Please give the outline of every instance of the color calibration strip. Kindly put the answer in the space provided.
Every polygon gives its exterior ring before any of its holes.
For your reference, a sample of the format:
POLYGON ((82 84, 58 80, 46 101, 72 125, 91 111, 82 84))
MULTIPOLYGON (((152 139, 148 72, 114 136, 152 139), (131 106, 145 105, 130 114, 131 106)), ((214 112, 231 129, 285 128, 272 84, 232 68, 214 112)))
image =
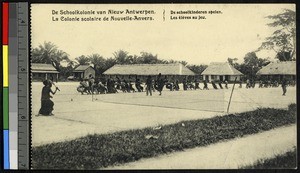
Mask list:
POLYGON ((28 78, 29 80, 28 53, 28 3, 24 2, 14 3, 3 2, 2 20, 3 56, 2 54, 3 64, 3 137, 4 169, 29 169, 30 154, 29 153, 30 142, 29 135, 30 131, 29 126, 29 89, 28 78))
POLYGON ((9 89, 9 153, 10 165, 10 169, 18 169, 18 34, 17 27, 18 29, 17 6, 18 8, 17 3, 9 3, 9 26, 8 40, 9 44, 8 49, 9 61, 8 65, 9 67, 8 71, 9 89))
POLYGON ((2 29, 3 57, 3 108, 3 135, 4 153, 3 151, 4 159, 4 169, 10 169, 9 148, 9 82, 8 75, 9 71, 8 62, 8 35, 9 27, 8 23, 9 19, 9 5, 7 2, 3 2, 2 7, 2 29))

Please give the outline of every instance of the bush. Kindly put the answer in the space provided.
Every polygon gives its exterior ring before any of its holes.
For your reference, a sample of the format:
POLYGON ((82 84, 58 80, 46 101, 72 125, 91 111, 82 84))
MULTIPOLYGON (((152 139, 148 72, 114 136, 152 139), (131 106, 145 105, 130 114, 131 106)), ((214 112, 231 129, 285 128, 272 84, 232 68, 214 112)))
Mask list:
POLYGON ((297 106, 294 102, 292 105, 291 103, 288 107, 289 112, 295 115, 297 114, 297 106))
POLYGON ((281 155, 278 155, 273 158, 269 159, 260 160, 254 164, 249 166, 244 167, 241 169, 295 169, 297 166, 297 162, 296 155, 297 157, 296 148, 293 149, 293 150, 281 155))

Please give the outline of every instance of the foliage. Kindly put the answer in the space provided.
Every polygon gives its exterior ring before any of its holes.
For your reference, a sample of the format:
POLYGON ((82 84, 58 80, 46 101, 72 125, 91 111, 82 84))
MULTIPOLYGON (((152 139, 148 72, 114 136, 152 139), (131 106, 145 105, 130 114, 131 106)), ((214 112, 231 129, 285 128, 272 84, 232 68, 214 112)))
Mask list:
POLYGON ((90 59, 84 55, 82 55, 74 59, 78 62, 79 65, 89 65, 90 63, 90 59))
POLYGON ((250 52, 245 55, 243 63, 239 64, 240 63, 237 63, 238 58, 229 58, 227 59, 228 63, 232 65, 235 68, 244 74, 246 78, 251 79, 255 79, 256 75, 257 72, 264 66, 265 66, 271 62, 268 59, 258 58, 255 52, 250 52))
POLYGON ((204 65, 200 64, 202 65, 187 65, 186 67, 190 69, 192 71, 199 75, 208 67, 208 65, 204 65))
POLYGON ((236 58, 229 58, 228 57, 227 62, 235 68, 238 69, 239 68, 239 64, 237 62, 238 59, 236 58))
POLYGON ((89 55, 88 58, 91 64, 93 64, 93 66, 96 72, 96 75, 98 75, 105 71, 106 70, 105 67, 105 60, 101 55, 97 54, 91 54, 93 55, 89 55))
POLYGON ((128 64, 129 60, 128 62, 129 58, 128 60, 128 52, 121 50, 114 52, 113 54, 115 58, 117 63, 120 64, 128 64))
POLYGON ((247 78, 251 78, 251 79, 255 78, 256 74, 261 68, 269 63, 270 62, 266 59, 258 58, 255 52, 250 52, 246 54, 244 58, 244 62, 240 65, 239 69, 242 73, 246 75, 247 78))
POLYGON ((297 166, 297 155, 296 148, 293 149, 293 150, 281 155, 277 155, 273 158, 267 159, 262 159, 258 161, 252 165, 243 167, 242 169, 295 169, 297 166))
POLYGON ((32 49, 31 54, 31 59, 33 63, 40 63, 51 64, 58 70, 60 70, 60 62, 64 60, 68 61, 69 62, 70 60, 67 53, 63 51, 58 49, 57 46, 50 42, 44 42, 44 44, 40 44, 37 48, 32 49))
POLYGON ((275 56, 281 61, 286 61, 295 60, 296 54, 296 12, 288 9, 284 9, 284 12, 280 13, 281 14, 267 16, 267 18, 273 20, 273 22, 269 23, 268 26, 269 26, 276 29, 271 36, 267 37, 266 39, 261 45, 258 49, 258 51, 263 49, 272 50, 276 52, 276 53, 281 56, 275 56))
POLYGON ((184 121, 177 123, 163 126, 158 130, 150 128, 123 131, 110 134, 95 134, 69 141, 49 144, 32 148, 32 165, 34 169, 99 169, 99 168, 138 160, 142 158, 154 157, 158 155, 200 146, 205 146, 214 143, 264 131, 289 124, 296 123, 296 115, 288 110, 280 109, 263 108, 253 111, 216 117, 208 119, 184 121), (157 136, 157 138, 144 138, 149 135, 157 136))

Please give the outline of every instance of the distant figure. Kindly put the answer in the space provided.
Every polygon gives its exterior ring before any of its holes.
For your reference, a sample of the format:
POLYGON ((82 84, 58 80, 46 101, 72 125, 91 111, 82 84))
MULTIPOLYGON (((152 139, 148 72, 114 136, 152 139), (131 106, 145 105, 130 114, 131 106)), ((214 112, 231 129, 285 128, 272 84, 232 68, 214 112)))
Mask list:
POLYGON ((132 92, 130 91, 135 92, 135 89, 133 87, 133 83, 132 85, 133 79, 130 77, 132 76, 129 76, 128 83, 128 90, 129 88, 128 92, 132 92))
POLYGON ((174 84, 174 88, 177 92, 180 88, 179 85, 179 81, 180 80, 176 79, 174 84))
POLYGON ((225 88, 228 89, 228 81, 226 79, 224 82, 225 84, 225 88))
POLYGON ((284 77, 282 81, 282 86, 283 94, 282 94, 284 97, 287 91, 287 81, 284 77))
POLYGON ((261 79, 259 82, 259 88, 263 88, 263 83, 261 79))
POLYGON ((201 91, 201 88, 199 86, 199 80, 197 79, 194 80, 195 84, 195 90, 200 89, 201 91))
POLYGON ((222 88, 223 90, 222 82, 223 81, 219 81, 218 84, 221 90, 222 88))
POLYGON ((184 78, 182 84, 183 82, 183 90, 187 90, 187 80, 188 79, 184 78))
POLYGON ((116 89, 121 90, 122 89, 121 85, 122 87, 121 83, 122 83, 120 78, 117 76, 116 77, 116 85, 117 83, 116 89))
POLYGON ((49 99, 53 97, 50 94, 50 93, 54 95, 58 89, 57 86, 54 92, 51 90, 52 84, 50 81, 46 80, 44 81, 43 82, 44 86, 42 90, 41 99, 41 107, 37 116, 42 115, 46 115, 46 116, 50 115, 50 116, 55 114, 52 113, 54 105, 53 100, 49 99))
POLYGON ((251 87, 254 88, 255 88, 256 82, 253 78, 251 81, 251 87))
POLYGON ((214 89, 218 89, 214 81, 211 82, 214 89))
POLYGON ((250 80, 248 78, 246 81, 246 87, 247 89, 250 88, 251 84, 250 86, 250 80))
POLYGON ((240 80, 239 83, 239 88, 242 88, 242 80, 240 80))
POLYGON ((86 81, 82 79, 80 80, 80 84, 77 88, 77 91, 81 93, 82 95, 84 93, 88 93, 89 87, 86 81))
POLYGON ((167 78, 166 76, 165 78, 166 88, 170 90, 171 91, 175 90, 174 89, 174 84, 171 78, 170 82, 167 78))
POLYGON ((163 78, 162 80, 161 73, 159 73, 157 79, 157 90, 159 91, 159 95, 162 95, 162 91, 164 86, 165 81, 163 78))
POLYGON ((136 78, 138 77, 136 75, 135 86, 138 91, 139 92, 143 92, 143 87, 141 85, 140 79, 136 78))
POLYGON ((152 79, 150 75, 149 75, 146 81, 146 94, 148 97, 149 93, 151 97, 152 95, 152 87, 153 89, 152 79))
POLYGON ((104 84, 100 81, 99 81, 97 89, 98 89, 98 93, 103 94, 108 93, 108 90, 104 84))
POLYGON ((88 82, 89 84, 89 90, 93 95, 94 91, 94 84, 95 80, 93 76, 92 75, 91 73, 89 76, 88 82))
POLYGON ((209 90, 207 83, 207 81, 205 79, 203 82, 204 85, 203 90, 209 90))

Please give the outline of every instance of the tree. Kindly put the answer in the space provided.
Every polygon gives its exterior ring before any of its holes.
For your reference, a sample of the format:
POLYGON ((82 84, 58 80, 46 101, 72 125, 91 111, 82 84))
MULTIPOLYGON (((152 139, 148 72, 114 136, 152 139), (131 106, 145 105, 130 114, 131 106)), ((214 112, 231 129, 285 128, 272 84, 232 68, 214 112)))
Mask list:
POLYGON ((116 64, 116 60, 113 58, 107 58, 104 65, 103 71, 100 73, 102 73, 116 64))
POLYGON ((276 15, 271 15, 266 17, 274 21, 273 22, 268 24, 268 26, 276 28, 276 29, 271 36, 266 38, 265 43, 264 41, 258 49, 258 51, 259 51, 263 49, 271 50, 275 51, 278 56, 275 57, 277 58, 281 58, 278 60, 285 61, 296 60, 296 12, 288 9, 284 9, 284 12, 276 15))
POLYGON ((153 55, 152 53, 145 52, 141 52, 140 58, 143 64, 157 64, 159 60, 158 61, 157 55, 153 55))
POLYGON ((96 72, 96 74, 100 74, 102 73, 104 68, 105 68, 105 61, 106 61, 101 55, 97 54, 93 54, 89 56, 88 57, 90 61, 93 65, 96 72))
POLYGON ((185 61, 179 61, 179 63, 183 64, 185 66, 189 63, 185 61))
POLYGON ((280 61, 287 61, 296 60, 291 57, 291 52, 278 52, 275 58, 279 60, 280 61))
POLYGON ((60 70, 60 62, 64 60, 65 60, 69 62, 70 60, 67 53, 61 50, 59 50, 57 46, 50 42, 44 42, 44 44, 40 44, 37 48, 32 49, 31 54, 32 62, 35 63, 42 63, 51 64, 58 70, 60 70))
POLYGON ((78 62, 79 65, 89 65, 90 61, 90 59, 84 55, 82 55, 74 59, 78 62))
POLYGON ((128 52, 127 52, 123 50, 120 50, 113 53, 113 54, 115 58, 117 63, 120 64, 129 64, 127 57, 128 59, 128 52))
POLYGON ((252 78, 252 79, 256 77, 256 74, 261 68, 271 62, 267 59, 258 58, 255 52, 250 52, 246 54, 244 58, 244 62, 241 64, 240 64, 239 70, 248 78, 252 78))
POLYGON ((198 75, 199 75, 209 66, 205 65, 201 65, 203 64, 199 65, 187 65, 187 69, 188 68, 192 71, 196 73, 198 75))

